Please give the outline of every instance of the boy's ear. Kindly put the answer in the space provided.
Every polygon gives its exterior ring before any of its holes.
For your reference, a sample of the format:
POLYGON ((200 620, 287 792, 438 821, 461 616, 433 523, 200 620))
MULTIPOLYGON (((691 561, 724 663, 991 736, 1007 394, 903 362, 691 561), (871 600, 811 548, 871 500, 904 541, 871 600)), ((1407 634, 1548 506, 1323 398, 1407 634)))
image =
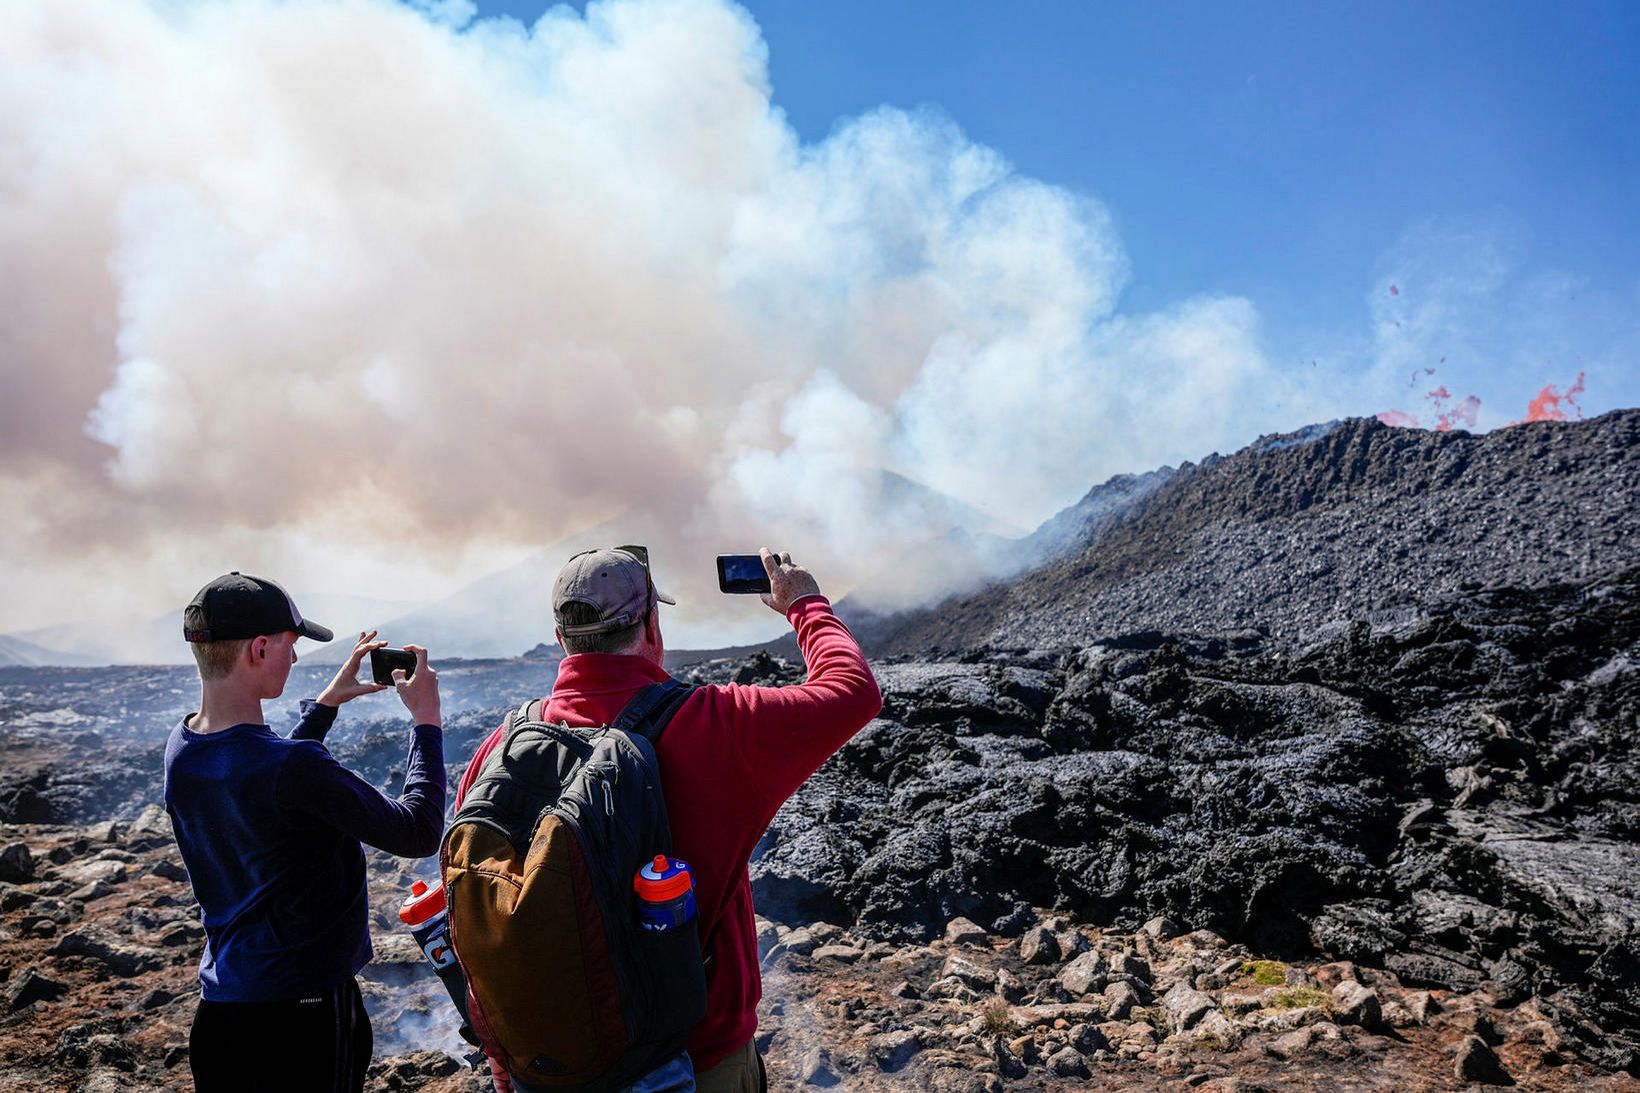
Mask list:
POLYGON ((264 635, 252 639, 247 647, 251 663, 253 666, 266 659, 270 638, 264 635))

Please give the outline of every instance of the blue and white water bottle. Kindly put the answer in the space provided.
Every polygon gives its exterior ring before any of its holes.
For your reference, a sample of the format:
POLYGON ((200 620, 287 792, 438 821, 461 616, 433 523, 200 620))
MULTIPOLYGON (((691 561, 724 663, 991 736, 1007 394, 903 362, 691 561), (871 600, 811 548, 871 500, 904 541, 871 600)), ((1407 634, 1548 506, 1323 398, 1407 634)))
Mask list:
POLYGON ((683 925, 696 917, 696 902, 692 874, 687 862, 661 854, 640 868, 634 880, 634 889, 638 895, 640 927, 652 931, 668 931, 683 925))

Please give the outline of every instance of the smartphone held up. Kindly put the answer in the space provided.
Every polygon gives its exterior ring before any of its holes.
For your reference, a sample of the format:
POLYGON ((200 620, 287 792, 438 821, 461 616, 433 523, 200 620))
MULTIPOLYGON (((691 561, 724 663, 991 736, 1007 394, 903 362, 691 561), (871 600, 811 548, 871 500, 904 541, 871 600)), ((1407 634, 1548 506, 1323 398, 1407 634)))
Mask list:
POLYGON ((717 556, 717 567, 721 592, 729 594, 771 593, 771 584, 761 556, 757 554, 730 554, 717 556))
POLYGON ((374 683, 389 686, 395 684, 391 673, 396 669, 403 669, 407 680, 413 675, 416 665, 416 655, 408 650, 387 648, 379 648, 370 650, 371 675, 374 683))

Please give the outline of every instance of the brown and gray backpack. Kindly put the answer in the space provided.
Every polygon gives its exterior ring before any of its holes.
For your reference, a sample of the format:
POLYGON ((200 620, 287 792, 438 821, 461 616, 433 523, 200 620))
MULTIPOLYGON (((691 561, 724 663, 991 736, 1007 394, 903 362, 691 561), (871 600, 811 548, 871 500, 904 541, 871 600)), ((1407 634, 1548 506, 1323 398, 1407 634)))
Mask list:
POLYGON ((447 830, 440 853, 454 950, 469 982, 470 1021, 489 1051, 525 1086, 602 1093, 629 1084, 683 1049, 689 1028, 706 1012, 706 988, 701 946, 695 923, 661 933, 640 928, 633 879, 642 864, 673 849, 654 743, 693 689, 672 679, 641 689, 610 726, 582 728, 544 722, 537 702, 513 712, 502 743, 489 755, 447 830))

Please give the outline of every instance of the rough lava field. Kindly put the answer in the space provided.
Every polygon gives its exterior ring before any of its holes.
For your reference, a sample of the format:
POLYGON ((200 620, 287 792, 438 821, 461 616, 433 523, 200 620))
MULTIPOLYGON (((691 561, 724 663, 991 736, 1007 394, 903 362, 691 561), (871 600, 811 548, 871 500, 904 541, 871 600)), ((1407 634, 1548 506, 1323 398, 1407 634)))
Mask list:
MULTIPOLYGON (((1640 410, 1581 422, 1531 424, 1479 436, 1417 432, 1354 420, 1261 441, 1232 455, 1097 489, 1053 525, 1064 546, 1040 569, 926 611, 890 619, 854 615, 885 691, 885 710, 782 809, 752 864, 766 983, 759 1036, 777 1089, 1209 1089, 1640 1089, 1640 759, 1640 560, 1640 410)), ((194 692, 186 669, 0 669, 0 1066, 7 1089, 187 1089, 186 1043, 201 930, 157 795, 160 746, 194 692)), ((378 957, 363 977, 378 1036, 372 1089, 477 1090, 486 1085, 454 1056, 453 1013, 391 912, 410 881, 433 866, 370 857, 378 957)), ((441 664, 452 775, 506 707, 548 687, 557 661, 544 648, 524 659, 441 664)), ((346 709, 330 741, 339 758, 392 792, 401 776, 406 725, 383 700, 346 709)), ((781 646, 675 669, 697 680, 797 681, 803 670, 781 646)), ((285 719, 323 669, 293 677, 285 719)))

